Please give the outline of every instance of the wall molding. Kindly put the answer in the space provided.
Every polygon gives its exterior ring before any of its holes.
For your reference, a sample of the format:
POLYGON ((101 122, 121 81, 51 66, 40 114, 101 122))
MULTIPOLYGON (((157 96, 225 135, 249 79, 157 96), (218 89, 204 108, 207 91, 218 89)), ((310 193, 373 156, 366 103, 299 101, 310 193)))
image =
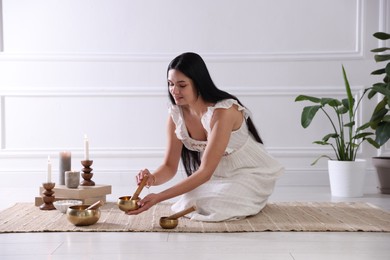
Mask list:
POLYGON ((83 97, 87 98, 92 97, 133 97, 166 96, 168 92, 159 87, 148 87, 146 91, 144 87, 75 87, 58 87, 54 86, 50 87, 42 87, 38 86, 28 87, 17 87, 19 86, 8 87, 4 86, 0 91, 0 97, 83 97))
MULTIPOLYGON (((256 51, 238 52, 204 52, 200 53, 204 59, 210 62, 252 62, 275 61, 316 61, 349 60, 364 59, 363 48, 365 9, 363 0, 355 0, 356 4, 355 37, 355 45, 353 49, 349 50, 315 51, 305 52, 307 51, 275 52, 264 52, 260 50, 256 51)), ((84 53, 49 52, 45 53, 31 52, 7 52, 6 47, 0 55, 0 61, 25 62, 119 62, 123 62, 127 63, 136 62, 162 62, 167 63, 174 57, 178 55, 178 52, 160 52, 146 53, 138 52, 88 53, 84 53)), ((385 5, 385 0, 381 0, 381 5, 385 5)))
MULTIPOLYGON (((346 59, 361 59, 363 56, 362 48, 363 44, 363 28, 366 12, 365 4, 366 0, 354 0, 354 6, 352 10, 348 10, 349 13, 356 14, 355 23, 350 26, 355 28, 355 46, 350 48, 350 50, 346 50, 341 47, 337 50, 327 51, 313 51, 309 52, 301 51, 294 51, 290 52, 286 51, 263 52, 261 49, 247 52, 243 51, 233 51, 217 52, 205 50, 202 55, 210 61, 222 62, 229 61, 237 62, 260 61, 295 61, 308 60, 312 61, 323 60, 346 59)), ((82 52, 78 53, 74 52, 44 52, 40 53, 30 52, 8 52, 5 43, 5 47, 0 57, 0 61, 35 61, 84 62, 150 62, 169 61, 172 57, 177 55, 177 52, 174 52, 169 49, 151 53, 146 51, 138 52, 102 52, 92 53, 82 52)), ((327 19, 334 19, 330 15, 327 19)), ((253 33, 262 33, 261 30, 253 33)), ((251 29, 256 29, 255 24, 251 29)), ((1 0, 0 2, 0 13, 1 11, 1 0)))
MULTIPOLYGON (((62 148, 56 147, 49 149, 8 149, 4 147, 5 141, 5 119, 6 109, 4 99, 16 97, 30 98, 41 97, 57 97, 64 98, 81 97, 85 98, 98 97, 120 98, 127 97, 139 98, 153 96, 166 98, 167 93, 160 87, 151 87, 146 92, 144 88, 113 87, 107 88, 93 87, 89 88, 75 87, 50 88, 46 87, 23 88, 21 87, 10 87, 5 89, 0 90, 0 104, 1 134, 0 158, 40 158, 45 155, 50 154, 55 154, 62 148)), ((237 96, 266 97, 291 96, 293 98, 303 92, 309 95, 318 95, 325 94, 330 96, 335 95, 344 95, 344 89, 339 86, 329 86, 309 87, 305 86, 297 87, 282 86, 270 87, 243 87, 231 86, 224 89, 230 92, 234 92, 237 96)), ((122 148, 110 147, 94 147, 93 153, 95 158, 162 158, 165 152, 165 147, 151 147, 147 148, 139 147, 126 147, 122 148)), ((316 155, 317 156, 324 154, 332 156, 333 152, 331 148, 314 147, 266 147, 270 153, 279 157, 292 158, 299 158, 316 155)), ((352 86, 353 91, 359 96, 362 92, 363 86, 352 86)), ((75 156, 82 157, 82 150, 78 147, 72 149, 75 156)), ((363 146, 358 153, 361 154, 363 150, 363 146)))
MULTIPOLYGON (((389 0, 380 0, 379 5, 379 31, 385 32, 389 32, 390 28, 390 14, 389 16, 390 10, 390 4, 389 0)), ((381 47, 380 45, 379 47, 381 47)))
MULTIPOLYGON (((0 97, 73 97, 98 97, 102 96, 107 97, 148 97, 153 96, 160 97, 160 96, 167 97, 167 91, 160 86, 148 87, 146 91, 144 87, 123 87, 119 86, 101 87, 91 87, 87 86, 77 87, 58 87, 53 85, 52 87, 48 87, 34 86, 30 87, 22 86, 15 86, 9 87, 5 86, 0 89, 0 97)), ((326 95, 328 96, 344 94, 345 91, 343 86, 330 85, 326 86, 320 85, 322 86, 248 86, 244 87, 240 86, 222 86, 221 89, 231 92, 238 96, 295 96, 305 92, 308 95, 326 95)), ((362 85, 351 86, 352 91, 360 95, 366 87, 362 85)))
MULTIPOLYGON (((264 52, 260 51, 244 52, 204 52, 200 53, 204 59, 210 62, 252 62, 275 61, 321 61, 344 60, 350 60, 363 59, 363 29, 365 9, 362 0, 356 0, 355 48, 351 50, 329 51, 315 51, 307 52, 303 51, 281 52, 264 52)), ((7 52, 6 49, 1 50, 2 45, 0 43, 0 61, 25 62, 116 62, 120 63, 143 62, 162 62, 166 63, 179 54, 176 52, 132 53, 129 52, 109 53, 66 53, 62 52, 34 53, 35 52, 17 53, 7 52)), ((382 5, 384 0, 380 0, 382 5)), ((2 39, 0 34, 0 40, 2 39)))
POLYGON ((3 26, 4 28, 3 17, 3 7, 2 7, 3 5, 2 0, 0 0, 0 53, 3 52, 4 48, 4 31, 3 26))
POLYGON ((5 107, 4 96, 0 96, 0 150, 5 148, 5 112, 5 107))
MULTIPOLYGON (((25 62, 116 62, 120 63, 143 62, 168 62, 180 53, 155 53, 151 54, 123 53, 108 54, 98 53, 93 53, 89 54, 83 53, 12 53, 4 52, 0 54, 0 61, 25 62)), ((320 52, 290 52, 268 53, 257 52, 235 53, 200 53, 204 59, 210 62, 251 62, 274 61, 315 61, 350 60, 363 59, 363 56, 360 37, 357 43, 357 49, 352 51, 332 51, 328 52, 324 51, 320 52)))
MULTIPOLYGON (((91 153, 94 158, 105 158, 109 159, 122 158, 163 158, 166 148, 162 147, 143 148, 141 147, 126 147, 122 148, 110 147, 94 147, 91 153)), ((266 147, 267 151, 271 154, 281 158, 297 158, 319 156, 324 154, 329 156, 333 155, 333 151, 331 149, 312 147, 314 148, 304 147, 266 147)), ((50 154, 54 158, 58 157, 58 152, 64 149, 55 147, 48 149, 33 149, 29 148, 23 149, 24 148, 16 149, 0 149, 0 158, 21 158, 28 159, 41 158, 50 154)), ((83 150, 78 147, 74 148, 71 147, 66 150, 71 150, 74 157, 79 158, 83 158, 83 150)))
MULTIPOLYGON (((140 147, 126 147, 122 148, 112 147, 103 147, 105 148, 94 147, 90 154, 95 158, 105 158, 109 159, 114 158, 158 158, 163 157, 165 151, 165 147, 150 147, 146 148, 140 147)), ((49 149, 33 149, 29 148, 11 149, 0 149, 0 158, 30 158, 32 159, 37 158, 41 158, 44 156, 50 155, 54 158, 58 158, 58 152, 64 149, 60 147, 54 147, 49 149)), ((83 158, 84 151, 79 147, 69 147, 66 149, 72 151, 72 156, 76 158, 83 158)))

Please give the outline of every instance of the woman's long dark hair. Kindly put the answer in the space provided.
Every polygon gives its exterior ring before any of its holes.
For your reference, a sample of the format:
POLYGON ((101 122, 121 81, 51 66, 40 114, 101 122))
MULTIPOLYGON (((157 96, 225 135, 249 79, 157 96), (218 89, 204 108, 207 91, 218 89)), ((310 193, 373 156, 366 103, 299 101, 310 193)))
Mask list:
MULTIPOLYGON (((216 103, 219 101, 226 99, 235 99, 242 106, 244 105, 239 101, 237 97, 217 88, 213 82, 206 65, 202 58, 198 54, 189 52, 179 55, 168 64, 167 75, 170 70, 174 69, 179 71, 192 80, 194 86, 198 94, 202 97, 204 101, 211 103, 216 103)), ((198 169, 201 161, 199 152, 189 150, 183 145, 181 157, 186 173, 189 176, 198 169)), ((246 121, 249 131, 257 142, 263 143, 250 117, 247 117, 246 121)), ((168 92, 170 100, 174 105, 175 103, 174 99, 169 90, 169 85, 168 87, 168 92)))

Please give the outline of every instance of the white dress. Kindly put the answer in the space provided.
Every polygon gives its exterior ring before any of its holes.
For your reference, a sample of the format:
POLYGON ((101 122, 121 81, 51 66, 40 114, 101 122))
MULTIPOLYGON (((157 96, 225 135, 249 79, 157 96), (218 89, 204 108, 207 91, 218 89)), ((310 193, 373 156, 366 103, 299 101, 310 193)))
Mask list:
MULTIPOLYGON (((209 221, 219 221, 237 219, 256 214, 266 205, 268 198, 273 191, 276 180, 282 173, 284 169, 273 157, 269 155, 262 144, 256 142, 248 130, 245 119, 238 130, 233 131, 224 155, 209 181, 189 192, 181 196, 179 200, 172 205, 172 210, 176 212, 180 211, 192 206, 196 206, 197 211, 188 215, 192 220, 209 221)), ((184 122, 180 106, 172 105, 169 109, 170 114, 176 126, 175 134, 189 150, 199 151, 202 155, 207 145, 207 141, 201 141, 192 139, 189 135, 184 122)), ((215 109, 227 109, 236 104, 239 110, 243 112, 246 119, 250 114, 248 110, 233 99, 227 99, 219 102, 213 106, 208 108, 201 120, 203 126, 208 133, 211 131, 210 122, 215 109)))

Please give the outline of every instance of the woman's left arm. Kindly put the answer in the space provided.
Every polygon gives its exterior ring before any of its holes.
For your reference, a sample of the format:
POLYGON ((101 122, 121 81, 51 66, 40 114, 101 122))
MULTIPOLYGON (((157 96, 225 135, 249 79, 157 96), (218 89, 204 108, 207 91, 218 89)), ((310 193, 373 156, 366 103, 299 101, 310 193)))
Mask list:
POLYGON ((149 194, 138 203, 142 206, 138 209, 127 213, 129 214, 138 214, 148 209, 152 206, 160 202, 186 193, 196 188, 209 180, 217 167, 224 153, 229 142, 232 131, 236 128, 239 120, 242 122, 242 113, 238 111, 234 106, 228 109, 215 109, 211 123, 211 132, 208 137, 208 143, 204 153, 198 170, 193 173, 192 175, 173 186, 157 194, 149 194), (239 117, 236 115, 239 113, 239 117))

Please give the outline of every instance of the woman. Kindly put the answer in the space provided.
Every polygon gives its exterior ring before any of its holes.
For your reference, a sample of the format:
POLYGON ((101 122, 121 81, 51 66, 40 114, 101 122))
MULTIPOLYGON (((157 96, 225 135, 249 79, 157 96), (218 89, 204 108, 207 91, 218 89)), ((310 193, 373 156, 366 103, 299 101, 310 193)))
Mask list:
POLYGON ((214 85, 203 59, 195 53, 185 53, 172 60, 168 67, 167 74, 169 96, 172 104, 169 110, 170 114, 167 127, 168 137, 168 143, 165 157, 162 165, 152 173, 146 169, 142 170, 137 176, 138 185, 144 177, 148 176, 147 186, 160 185, 173 178, 177 172, 179 163, 181 158, 188 178, 157 194, 151 193, 139 201, 139 209, 126 213, 130 215, 138 214, 158 203, 181 195, 180 199, 172 205, 172 210, 176 212, 192 206, 197 207, 196 211, 188 215, 191 219, 203 221, 219 221, 237 219, 256 214, 265 206, 268 198, 273 190, 276 180, 283 171, 283 167, 265 151, 259 136, 250 117, 250 113, 235 96, 219 89, 214 85))

